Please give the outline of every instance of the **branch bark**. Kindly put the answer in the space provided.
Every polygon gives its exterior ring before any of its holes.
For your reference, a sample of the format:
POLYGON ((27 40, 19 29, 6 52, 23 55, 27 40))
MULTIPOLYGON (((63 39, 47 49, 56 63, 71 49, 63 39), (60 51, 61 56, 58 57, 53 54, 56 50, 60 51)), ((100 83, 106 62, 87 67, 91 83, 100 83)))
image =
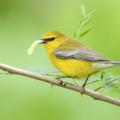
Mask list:
POLYGON ((25 70, 11 66, 4 64, 0 63, 0 69, 1 69, 8 72, 12 74, 15 74, 31 78, 38 80, 42 80, 41 81, 56 85, 60 87, 61 87, 75 91, 80 93, 84 93, 84 94, 89 96, 95 99, 96 100, 98 100, 102 101, 115 105, 120 106, 120 99, 116 99, 105 95, 103 95, 99 93, 89 89, 81 87, 82 86, 77 86, 73 84, 66 82, 63 81, 59 79, 54 79, 56 78, 49 77, 45 75, 43 75, 33 72, 25 70))

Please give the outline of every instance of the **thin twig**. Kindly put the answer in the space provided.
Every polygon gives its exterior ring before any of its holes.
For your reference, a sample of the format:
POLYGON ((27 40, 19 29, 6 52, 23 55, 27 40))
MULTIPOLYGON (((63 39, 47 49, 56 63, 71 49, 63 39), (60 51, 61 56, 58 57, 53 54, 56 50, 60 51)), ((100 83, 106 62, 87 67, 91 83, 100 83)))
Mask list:
POLYGON ((89 82, 86 84, 88 85, 92 83, 100 82, 100 80, 94 80, 89 82))
POLYGON ((11 66, 4 64, 0 63, 0 69, 1 69, 10 73, 19 75, 24 76, 35 79, 39 80, 52 84, 68 89, 81 93, 85 93, 84 94, 89 96, 95 99, 96 100, 98 100, 113 104, 119 106, 120 106, 120 99, 116 99, 105 95, 103 95, 99 93, 89 89, 81 87, 82 86, 77 86, 73 84, 66 82, 62 81, 59 79, 57 79, 43 75, 41 75, 37 73, 25 70, 11 66))

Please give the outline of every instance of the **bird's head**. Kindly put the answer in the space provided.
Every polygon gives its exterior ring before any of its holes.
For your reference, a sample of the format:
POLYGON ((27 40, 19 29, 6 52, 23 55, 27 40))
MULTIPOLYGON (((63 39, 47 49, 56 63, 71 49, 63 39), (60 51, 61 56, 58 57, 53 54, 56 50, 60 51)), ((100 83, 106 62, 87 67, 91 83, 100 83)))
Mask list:
POLYGON ((45 33, 41 39, 34 41, 30 48, 29 47, 28 53, 31 55, 36 47, 37 45, 42 44, 44 45, 48 52, 55 51, 53 50, 57 48, 67 40, 67 37, 63 34, 57 31, 53 31, 45 33))
POLYGON ((50 31, 52 32, 48 32, 44 34, 42 38, 38 40, 39 44, 44 44, 45 47, 49 49, 50 48, 56 48, 60 45, 64 43, 66 40, 66 39, 65 35, 57 31, 50 31))

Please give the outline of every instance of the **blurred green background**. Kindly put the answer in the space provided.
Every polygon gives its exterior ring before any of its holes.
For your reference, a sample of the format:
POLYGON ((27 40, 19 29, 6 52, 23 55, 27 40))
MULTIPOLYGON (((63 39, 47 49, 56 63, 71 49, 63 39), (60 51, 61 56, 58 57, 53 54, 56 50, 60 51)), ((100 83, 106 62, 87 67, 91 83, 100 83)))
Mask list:
MULTIPOLYGON (((58 30, 62 32, 71 37, 73 37, 73 34, 80 21, 80 7, 82 3, 86 7, 87 11, 94 9, 97 11, 95 16, 92 22, 93 27, 92 31, 82 38, 81 41, 89 46, 90 46, 103 54, 109 58, 115 60, 120 60, 120 0, 19 0, 0 0, 0 62, 12 65, 18 67, 27 69, 36 66, 46 66, 51 68, 53 67, 49 61, 43 47, 41 45, 32 56, 28 56, 27 50, 33 41, 41 37, 43 33, 49 31, 54 30, 58 30)), ((51 85, 43 82, 32 79, 19 76, 11 75, 6 75, 0 74, 0 120, 102 120, 114 120, 120 120, 120 108, 116 106, 107 103, 96 101, 91 98, 87 96, 82 96, 75 92, 57 87, 55 86, 51 88, 51 85)), ((112 92, 108 90, 104 89, 100 92, 120 99, 120 92, 112 92)), ((120 67, 109 69, 109 70, 116 74, 120 75, 120 67)))

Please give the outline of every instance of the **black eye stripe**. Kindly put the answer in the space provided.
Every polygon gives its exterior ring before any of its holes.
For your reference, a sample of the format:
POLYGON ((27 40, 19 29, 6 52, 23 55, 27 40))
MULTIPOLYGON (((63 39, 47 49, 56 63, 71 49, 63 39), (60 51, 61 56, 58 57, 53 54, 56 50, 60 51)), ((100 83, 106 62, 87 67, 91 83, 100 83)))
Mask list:
POLYGON ((47 42, 52 41, 56 39, 55 37, 50 37, 52 38, 49 38, 43 39, 47 42))

